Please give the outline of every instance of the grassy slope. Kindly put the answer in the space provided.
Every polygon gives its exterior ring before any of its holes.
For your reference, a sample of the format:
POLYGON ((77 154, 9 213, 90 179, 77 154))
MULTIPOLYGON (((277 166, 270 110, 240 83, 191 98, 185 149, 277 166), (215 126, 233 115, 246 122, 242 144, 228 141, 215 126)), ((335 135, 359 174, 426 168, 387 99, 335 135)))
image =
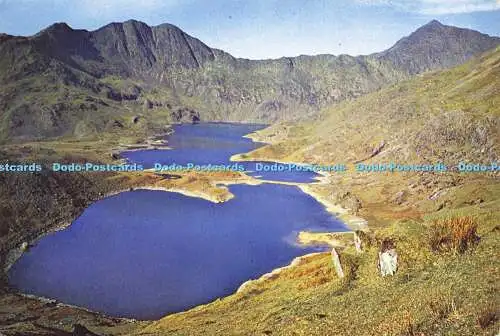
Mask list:
POLYGON ((261 136, 276 145, 254 152, 255 157, 260 154, 277 156, 286 159, 306 159, 311 162, 353 161, 364 158, 380 141, 385 140, 387 144, 384 153, 384 158, 399 158, 406 161, 413 159, 439 159, 448 160, 466 155, 480 155, 478 159, 492 157, 498 153, 498 124, 500 96, 499 82, 500 68, 500 49, 496 49, 481 58, 450 70, 422 75, 417 78, 362 97, 354 101, 342 103, 324 111, 318 121, 296 125, 280 125, 261 131, 261 136), (483 126, 491 137, 485 140, 476 133, 480 133, 477 126, 483 126), (469 151, 484 148, 486 152, 480 153, 469 151), (473 148, 459 148, 467 143, 473 148))
POLYGON ((74 70, 74 78, 57 77, 57 72, 46 75, 30 74, 18 80, 4 81, 0 95, 0 144, 20 143, 28 141, 64 138, 82 140, 108 136, 115 137, 120 134, 133 135, 142 139, 155 133, 163 132, 165 127, 173 121, 172 113, 182 105, 171 93, 168 89, 139 89, 147 85, 142 82, 110 77, 105 77, 99 80, 74 70), (158 100, 155 106, 147 107, 144 102, 149 99, 158 100), (161 100, 155 99, 161 95, 161 100), (115 98, 109 96, 114 94, 115 98))
MULTIPOLYGON (((143 330, 142 334, 197 335, 246 335, 250 334, 279 335, 483 335, 491 335, 498 331, 498 285, 500 277, 497 246, 499 241, 500 185, 496 174, 450 174, 359 174, 331 175, 331 185, 319 187, 317 191, 342 201, 338 191, 349 192, 361 200, 360 214, 368 219, 375 236, 375 244, 362 254, 357 254, 350 248, 341 251, 341 257, 348 271, 348 281, 341 281, 333 274, 329 254, 319 254, 269 280, 251 285, 242 292, 187 312, 169 316, 143 330), (477 247, 462 254, 447 252, 432 252, 428 240, 430 223, 435 218, 471 215, 479 222, 478 232, 481 239, 477 247), (379 243, 385 238, 392 238, 399 252, 401 262, 397 276, 387 278, 377 277, 376 258, 379 243), (404 195, 399 201, 394 201, 397 191, 404 195), (428 199, 438 191, 438 197, 428 199)), ((498 159, 500 50, 498 49, 477 60, 448 71, 426 74, 413 80, 337 106, 324 112, 319 120, 306 124, 289 124, 272 127, 259 133, 258 138, 270 141, 274 144, 254 152, 250 156, 286 160, 328 163, 356 161, 365 157, 383 140, 386 144, 381 153, 366 162, 382 162, 394 160, 405 163, 443 161, 449 164, 461 158, 482 162, 498 159)))
POLYGON ((498 228, 492 229, 499 218, 499 204, 487 204, 482 209, 472 208, 463 210, 473 212, 481 222, 481 242, 475 251, 466 255, 432 254, 425 244, 425 227, 420 222, 408 221, 396 223, 380 235, 390 234, 396 241, 401 259, 400 271, 394 278, 381 278, 377 276, 375 267, 377 248, 373 247, 361 255, 357 255, 351 250, 342 251, 343 262, 356 269, 350 282, 342 282, 333 274, 329 254, 318 255, 264 283, 247 287, 245 291, 187 312, 167 317, 145 329, 142 334, 195 335, 379 335, 387 334, 392 335, 463 335, 490 334, 499 328, 491 325, 483 330, 478 324, 478 318, 498 308, 498 299, 495 294, 498 290, 498 253, 495 249, 499 236, 498 228))
MULTIPOLYGON (((396 162, 401 163, 427 163, 444 162, 450 167, 461 161, 480 163, 489 163, 499 159, 500 119, 500 48, 474 61, 447 71, 426 74, 415 79, 339 105, 324 112, 320 120, 307 124, 291 125, 279 125, 260 132, 257 137, 274 143, 251 153, 250 157, 274 157, 282 160, 301 161, 329 164, 340 162, 350 164, 368 157, 383 141, 385 145, 379 154, 362 163, 396 162)), ((451 172, 445 174, 387 173, 357 174, 352 173, 331 175, 331 185, 323 191, 334 197, 339 191, 348 191, 357 196, 365 206, 360 212, 372 221, 373 225, 413 213, 431 211, 440 208, 461 206, 478 199, 493 199, 487 186, 498 182, 498 174, 462 174, 451 172), (468 199, 454 199, 454 195, 465 190, 470 194, 468 199), (404 194, 401 202, 395 202, 398 193, 404 194), (440 196, 430 202, 429 197, 440 192, 440 196), (389 207, 382 205, 396 203, 389 207)))

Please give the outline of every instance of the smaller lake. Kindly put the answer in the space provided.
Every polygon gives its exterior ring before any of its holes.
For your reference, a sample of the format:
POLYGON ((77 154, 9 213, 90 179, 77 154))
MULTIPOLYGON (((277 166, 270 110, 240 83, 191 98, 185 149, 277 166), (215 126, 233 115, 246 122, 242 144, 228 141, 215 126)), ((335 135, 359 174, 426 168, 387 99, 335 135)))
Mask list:
MULTIPOLYGON (((173 134, 166 137, 168 144, 174 150, 152 150, 126 151, 122 153, 122 157, 133 163, 141 164, 146 168, 152 168, 155 164, 168 165, 173 164, 184 165, 191 163, 198 165, 225 165, 232 164, 230 157, 234 155, 249 152, 265 145, 254 141, 243 136, 266 127, 262 125, 221 123, 201 123, 199 124, 189 124, 175 125, 173 134)), ((247 174, 265 180, 308 183, 317 181, 319 174, 309 171, 290 170, 282 171, 257 171, 258 164, 270 164, 274 162, 257 161, 253 162, 237 162, 244 166, 247 174)))
POLYGON ((205 200, 168 192, 140 190, 122 193, 99 201, 92 205, 67 229, 47 235, 15 263, 8 274, 10 284, 26 293, 52 298, 113 316, 141 319, 157 319, 169 313, 182 311, 232 293, 244 282, 289 263, 295 257, 323 249, 295 245, 296 234, 300 231, 344 231, 346 226, 329 214, 320 203, 296 187, 270 184, 258 186, 234 185, 229 188, 237 197, 225 203, 215 204, 205 200))

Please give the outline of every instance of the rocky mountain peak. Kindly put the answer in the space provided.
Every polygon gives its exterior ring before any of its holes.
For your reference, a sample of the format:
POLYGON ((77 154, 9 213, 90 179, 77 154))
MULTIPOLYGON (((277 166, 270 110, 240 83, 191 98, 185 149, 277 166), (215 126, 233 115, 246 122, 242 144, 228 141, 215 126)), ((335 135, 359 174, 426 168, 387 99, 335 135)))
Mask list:
POLYGON ((420 27, 413 32, 408 37, 415 40, 422 39, 427 39, 430 37, 441 38, 439 37, 447 38, 449 34, 454 34, 458 32, 460 28, 445 25, 440 22, 436 20, 433 20, 420 27))
POLYGON ((133 19, 130 19, 126 21, 120 24, 126 25, 139 26, 148 26, 147 24, 141 21, 133 19))
POLYGON ((444 27, 444 26, 440 21, 433 19, 435 20, 432 20, 420 28, 428 27, 429 28, 437 28, 444 27))
POLYGON ((487 35, 473 30, 444 25, 435 19, 425 25, 419 28, 408 36, 401 39, 393 46, 387 50, 376 55, 380 59, 388 61, 411 74, 442 68, 447 68, 466 61, 475 55, 495 47, 500 44, 500 38, 487 35))
POLYGON ((37 34, 37 36, 45 34, 54 34, 69 33, 73 31, 73 30, 67 23, 63 22, 59 22, 51 25, 41 31, 37 34))
POLYGON ((146 78, 157 75, 159 71, 174 66, 188 68, 197 68, 202 64, 214 57, 211 49, 200 41, 188 35, 174 25, 167 24, 151 27, 141 21, 129 20, 122 23, 112 23, 90 33, 93 46, 99 51, 101 56, 112 66, 107 68, 122 69, 124 73, 138 77, 146 78))

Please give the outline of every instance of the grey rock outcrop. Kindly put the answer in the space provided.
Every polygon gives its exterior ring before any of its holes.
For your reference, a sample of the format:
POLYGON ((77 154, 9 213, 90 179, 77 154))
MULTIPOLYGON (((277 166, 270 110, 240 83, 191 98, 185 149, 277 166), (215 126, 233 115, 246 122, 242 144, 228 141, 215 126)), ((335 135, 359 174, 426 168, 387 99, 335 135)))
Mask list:
POLYGON ((332 248, 331 254, 332 260, 333 265, 336 273, 339 278, 344 278, 345 275, 343 270, 342 267, 339 255, 336 250, 335 248, 332 248))
POLYGON ((99 336, 99 335, 94 333, 89 330, 84 326, 80 324, 75 324, 74 327, 72 335, 75 336, 99 336))
POLYGON ((172 117, 172 119, 178 122, 187 123, 195 123, 200 122, 200 113, 192 109, 186 108, 180 108, 175 111, 171 113, 172 117))
POLYGON ((398 268, 398 255, 394 245, 391 241, 385 240, 382 244, 382 246, 379 252, 378 266, 381 276, 394 275, 398 268))
POLYGON ((359 211, 362 207, 362 203, 360 199, 349 191, 343 191, 341 190, 336 192, 332 193, 331 197, 334 201, 334 202, 338 204, 344 208, 348 209, 350 213, 354 214, 358 214, 359 211))
POLYGON ((403 190, 398 192, 393 196, 392 203, 399 205, 403 204, 406 200, 407 196, 407 192, 403 190))
POLYGON ((398 255, 395 249, 391 249, 384 252, 379 252, 379 263, 380 271, 382 276, 390 275, 394 275, 397 270, 398 262, 398 255))
POLYGON ((472 56, 476 51, 480 50, 485 43, 492 48, 498 41, 485 34, 481 34, 475 31, 467 29, 457 29, 453 27, 441 24, 438 20, 432 20, 408 36, 401 39, 393 46, 386 51, 376 54, 376 58, 386 60, 392 63, 398 68, 403 68, 413 74, 444 67, 449 67, 464 62, 472 56), (466 47, 467 51, 464 54, 464 41, 469 41, 474 41, 466 47), (449 54, 446 57, 439 56, 445 51, 449 54))
POLYGON ((356 232, 354 232, 354 245, 357 252, 362 252, 362 248, 363 248, 361 239, 360 238, 356 232))

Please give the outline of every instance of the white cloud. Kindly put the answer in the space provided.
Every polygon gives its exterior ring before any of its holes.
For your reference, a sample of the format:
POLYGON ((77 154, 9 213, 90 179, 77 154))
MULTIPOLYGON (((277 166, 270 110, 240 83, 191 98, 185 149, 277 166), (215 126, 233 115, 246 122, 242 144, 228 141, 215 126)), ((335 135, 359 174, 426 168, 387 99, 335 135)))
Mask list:
POLYGON ((431 0, 422 0, 423 6, 420 11, 422 14, 435 15, 478 12, 481 11, 487 11, 500 10, 500 2, 493 0, 487 1, 475 0, 449 0, 445 1, 431 0))
POLYGON ((443 15, 450 14, 467 13, 483 11, 487 11, 500 10, 500 0, 416 0, 412 1, 408 0, 355 0, 360 4, 376 6, 388 6, 396 8, 403 11, 417 13, 425 15, 443 15))
POLYGON ((31 6, 35 5, 56 8, 60 8, 62 12, 70 8, 75 14, 90 15, 97 18, 112 16, 117 13, 125 13, 129 15, 136 13, 146 13, 158 10, 167 10, 179 6, 184 5, 192 0, 0 0, 0 6, 5 8, 19 6, 31 6))
POLYGON ((86 12, 99 17, 111 15, 117 12, 121 13, 146 12, 173 7, 181 4, 181 0, 84 0, 77 2, 75 1, 80 9, 86 12))
POLYGON ((98 10, 103 10, 116 9, 125 7, 134 6, 138 8, 144 8, 149 9, 159 7, 164 4, 176 3, 178 1, 172 0, 168 1, 154 0, 139 0, 141 1, 135 0, 84 0, 80 1, 81 5, 92 7, 98 10))

